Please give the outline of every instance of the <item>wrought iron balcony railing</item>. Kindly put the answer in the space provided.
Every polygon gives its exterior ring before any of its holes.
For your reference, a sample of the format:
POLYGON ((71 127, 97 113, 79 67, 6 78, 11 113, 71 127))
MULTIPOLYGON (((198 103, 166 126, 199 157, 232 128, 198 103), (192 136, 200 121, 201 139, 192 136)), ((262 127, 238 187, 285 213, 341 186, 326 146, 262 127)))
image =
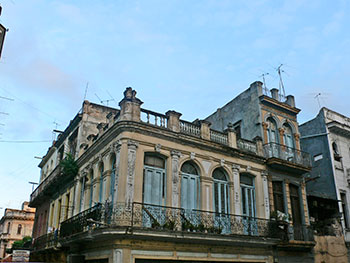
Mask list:
POLYGON ((139 203, 134 203, 128 206, 124 203, 114 206, 107 204, 103 205, 99 204, 63 222, 60 229, 60 238, 66 238, 76 234, 84 232, 90 229, 102 227, 109 227, 114 228, 123 227, 127 227, 131 229, 136 229, 160 231, 201 233, 223 235, 235 235, 265 237, 282 238, 284 234, 274 221, 258 218, 198 210, 186 210, 181 208, 177 208, 139 203))
POLYGON ((276 143, 270 143, 263 145, 264 152, 264 156, 267 158, 276 158, 280 159, 299 165, 310 168, 311 167, 311 163, 310 154, 306 152, 301 151, 294 148, 288 147, 287 146, 276 143))
POLYGON ((59 233, 57 229, 55 232, 48 233, 37 238, 33 240, 33 249, 36 250, 41 250, 56 246, 57 245, 59 233))

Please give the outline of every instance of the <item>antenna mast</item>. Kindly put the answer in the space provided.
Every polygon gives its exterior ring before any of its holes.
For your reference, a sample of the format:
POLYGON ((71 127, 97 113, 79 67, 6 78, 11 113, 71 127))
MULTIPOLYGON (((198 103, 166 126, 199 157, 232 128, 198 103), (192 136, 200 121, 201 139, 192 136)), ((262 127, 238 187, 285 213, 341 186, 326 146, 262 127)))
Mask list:
POLYGON ((285 73, 284 70, 281 69, 283 65, 284 64, 280 64, 276 70, 279 76, 279 90, 280 94, 282 94, 285 98, 285 93, 284 84, 282 78, 281 72, 282 74, 282 72, 285 73))

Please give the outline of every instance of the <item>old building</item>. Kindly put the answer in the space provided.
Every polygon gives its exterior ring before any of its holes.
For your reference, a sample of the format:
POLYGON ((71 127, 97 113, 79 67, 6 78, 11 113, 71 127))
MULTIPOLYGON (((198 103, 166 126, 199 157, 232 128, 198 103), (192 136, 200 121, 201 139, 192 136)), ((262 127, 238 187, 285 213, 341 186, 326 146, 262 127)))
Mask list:
MULTIPOLYGON (((79 124, 73 128, 74 120, 61 136, 61 144, 67 146, 71 134, 77 133, 76 143, 72 144, 75 150, 75 161, 79 168, 78 174, 73 175, 65 173, 54 159, 60 147, 55 148, 45 156, 40 166, 44 169, 52 160, 55 165, 49 170, 44 170, 45 178, 31 196, 31 205, 38 208, 44 204, 48 215, 35 223, 37 231, 31 260, 66 260, 70 262, 229 262, 293 262, 302 258, 304 262, 313 262, 309 252, 314 246, 312 234, 309 230, 304 183, 302 173, 309 170, 308 156, 299 150, 296 115, 299 110, 288 104, 263 95, 260 82, 251 85, 251 97, 271 111, 269 116, 281 125, 280 115, 274 115, 275 108, 289 118, 287 124, 292 125, 291 134, 295 148, 280 144, 264 146, 258 133, 252 138, 244 137, 245 123, 249 124, 249 119, 241 119, 241 131, 227 122, 225 126, 217 127, 214 120, 212 129, 208 120, 189 122, 180 119, 181 114, 172 110, 162 114, 141 108, 142 102, 131 88, 126 88, 119 110, 84 102, 79 124), (90 123, 89 133, 83 122, 91 115, 91 106, 95 111, 95 121, 90 123)), ((269 121, 267 113, 263 117, 269 121)), ((63 152, 70 151, 68 146, 63 152)))
MULTIPOLYGON (((310 213, 315 222, 315 228, 318 232, 318 236, 334 236, 328 243, 344 242, 343 234, 347 243, 350 243, 350 219, 349 214, 350 192, 350 118, 326 108, 322 108, 315 118, 299 126, 301 134, 301 145, 304 150, 310 152, 312 159, 312 164, 313 168, 307 181, 307 191, 310 213), (339 240, 335 241, 337 235, 339 240), (340 220, 340 225, 336 222, 340 220)), ((335 255, 344 255, 344 249, 340 250, 336 253, 329 253, 335 255)), ((339 260, 339 256, 333 259, 339 260)))
MULTIPOLYGON (((304 174, 310 170, 311 166, 309 154, 300 150, 300 134, 298 128, 297 115, 300 111, 295 105, 295 100, 292 95, 286 96, 279 94, 279 89, 274 89, 268 90, 262 87, 262 82, 255 82, 250 87, 224 106, 208 117, 206 120, 212 124, 211 128, 222 131, 228 126, 232 127, 241 140, 239 144, 247 140, 262 140, 264 156, 266 160, 267 175, 269 183, 269 196, 270 206, 272 213, 280 215, 284 217, 290 221, 288 234, 291 240, 303 240, 310 234, 308 229, 309 223, 304 174)), ((305 259, 301 260, 298 254, 293 252, 292 248, 289 248, 282 253, 287 259, 296 262, 306 262, 305 259)))
POLYGON ((6 208, 3 216, 0 221, 0 260, 6 258, 7 254, 5 249, 11 249, 13 242, 17 241, 22 240, 23 237, 28 236, 32 236, 32 232, 34 220, 35 210, 36 209, 28 207, 28 202, 23 202, 21 210, 15 209, 6 208))

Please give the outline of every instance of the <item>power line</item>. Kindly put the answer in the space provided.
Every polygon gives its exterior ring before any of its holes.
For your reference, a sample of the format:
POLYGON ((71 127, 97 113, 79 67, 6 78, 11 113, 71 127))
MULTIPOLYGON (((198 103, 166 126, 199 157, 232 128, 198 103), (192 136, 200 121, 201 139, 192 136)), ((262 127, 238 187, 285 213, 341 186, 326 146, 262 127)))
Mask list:
POLYGON ((11 140, 0 140, 0 144, 1 142, 4 143, 38 143, 51 142, 51 140, 34 141, 23 141, 17 140, 19 141, 11 140))

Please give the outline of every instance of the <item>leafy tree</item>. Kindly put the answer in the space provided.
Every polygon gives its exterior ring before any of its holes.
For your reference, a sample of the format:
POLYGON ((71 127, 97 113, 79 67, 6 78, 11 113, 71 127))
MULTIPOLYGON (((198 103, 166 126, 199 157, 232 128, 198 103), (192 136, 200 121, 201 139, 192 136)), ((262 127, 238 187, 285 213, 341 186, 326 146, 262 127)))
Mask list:
POLYGON ((62 172, 64 175, 71 176, 75 176, 78 174, 78 170, 79 170, 77 162, 74 159, 73 155, 69 153, 67 153, 65 158, 60 162, 60 167, 62 168, 62 172))

